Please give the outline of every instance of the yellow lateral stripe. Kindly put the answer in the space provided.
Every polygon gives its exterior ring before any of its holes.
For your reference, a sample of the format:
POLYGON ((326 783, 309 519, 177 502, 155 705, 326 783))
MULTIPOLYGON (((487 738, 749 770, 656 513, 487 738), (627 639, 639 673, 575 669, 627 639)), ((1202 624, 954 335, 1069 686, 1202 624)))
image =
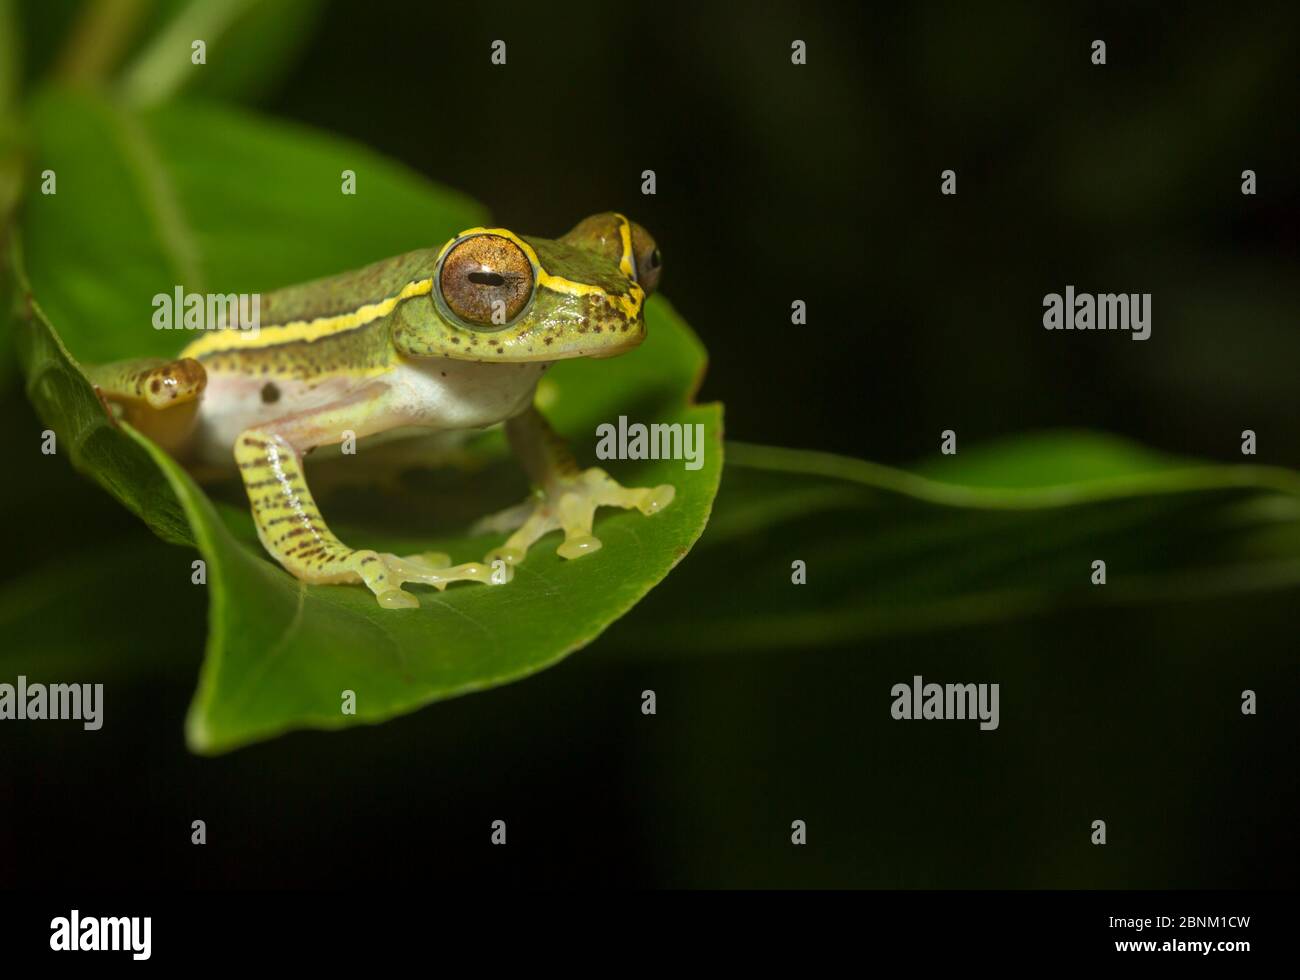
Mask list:
POLYGON ((377 302, 365 304, 353 311, 320 318, 268 325, 258 330, 215 330, 189 344, 181 353, 181 357, 196 357, 216 351, 264 347, 295 342, 308 342, 363 326, 391 313, 400 302, 411 297, 428 294, 432 288, 432 278, 424 278, 407 284, 397 295, 377 302))
POLYGON ((478 227, 465 230, 442 247, 438 256, 439 263, 453 243, 472 235, 489 234, 507 238, 519 247, 538 271, 538 286, 569 295, 601 295, 617 303, 629 318, 635 318, 638 314, 645 295, 639 284, 632 282, 627 295, 612 295, 600 286, 577 282, 549 274, 545 269, 535 251, 526 241, 507 229, 478 227))

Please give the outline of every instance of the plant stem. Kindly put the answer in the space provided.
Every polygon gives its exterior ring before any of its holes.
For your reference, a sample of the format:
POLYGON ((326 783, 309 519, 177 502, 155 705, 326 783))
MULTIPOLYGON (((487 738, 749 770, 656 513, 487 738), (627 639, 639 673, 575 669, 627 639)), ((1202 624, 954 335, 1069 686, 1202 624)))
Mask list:
POLYGON ((77 21, 60 55, 53 76, 70 85, 93 86, 102 84, 119 60, 130 41, 144 7, 142 0, 87 0, 77 21))
POLYGON ((211 53, 217 42, 250 7, 250 0, 193 0, 159 32, 125 72, 122 81, 122 93, 127 101, 138 106, 155 105, 172 96, 192 77, 191 46, 195 40, 202 40, 211 53))
POLYGON ((782 472, 792 472, 836 478, 910 496, 944 506, 1015 510, 1062 507, 1121 497, 1163 494, 1196 490, 1256 488, 1300 496, 1300 475, 1281 467, 1255 465, 1203 464, 1051 485, 1020 488, 973 487, 936 480, 900 469, 835 454, 727 441, 727 465, 782 472))

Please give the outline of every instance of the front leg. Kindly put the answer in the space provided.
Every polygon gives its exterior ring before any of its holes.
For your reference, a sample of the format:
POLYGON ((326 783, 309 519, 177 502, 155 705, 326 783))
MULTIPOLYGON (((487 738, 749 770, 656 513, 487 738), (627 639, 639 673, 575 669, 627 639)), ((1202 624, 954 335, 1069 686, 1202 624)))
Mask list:
POLYGON ((507 438, 535 488, 535 499, 525 511, 521 525, 500 548, 494 549, 484 560, 489 563, 499 559, 512 566, 523 561, 530 546, 551 530, 563 530, 564 539, 556 553, 569 560, 593 553, 601 547, 601 541, 591 533, 597 507, 608 506, 639 510, 648 517, 668 506, 676 493, 672 485, 662 485, 651 488, 625 488, 600 468, 580 470, 571 452, 534 406, 505 423, 507 438))
POLYGON ((234 453, 249 499, 258 535, 264 547, 286 570, 302 581, 315 584, 364 583, 384 608, 408 608, 420 605, 416 597, 400 588, 405 581, 432 585, 442 591, 451 582, 466 580, 495 584, 508 578, 509 568, 495 576, 489 564, 470 563, 450 568, 448 556, 431 554, 404 557, 367 550, 355 550, 342 543, 326 525, 305 481, 300 450, 326 442, 325 433, 340 431, 347 426, 337 424, 340 408, 278 420, 243 432, 236 441, 234 453))

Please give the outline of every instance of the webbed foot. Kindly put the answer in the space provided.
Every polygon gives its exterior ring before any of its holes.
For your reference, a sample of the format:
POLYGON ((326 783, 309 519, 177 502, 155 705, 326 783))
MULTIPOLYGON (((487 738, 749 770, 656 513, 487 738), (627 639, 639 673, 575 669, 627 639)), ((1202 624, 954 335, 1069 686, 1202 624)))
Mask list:
POLYGON ((491 563, 467 563, 451 567, 447 555, 431 553, 402 557, 393 554, 370 551, 354 551, 346 559, 348 570, 355 572, 374 594, 380 605, 386 608, 413 608, 419 606, 418 598, 399 587, 406 583, 419 583, 433 586, 441 591, 454 581, 472 581, 488 584, 503 584, 512 577, 512 569, 507 564, 493 568, 491 563))
POLYGON ((544 535, 556 529, 563 530, 564 540, 556 550, 562 558, 572 559, 593 553, 603 545, 592 532, 595 511, 602 506, 636 509, 648 516, 666 508, 674 498, 675 488, 667 484, 649 488, 625 488, 600 468, 590 468, 576 475, 559 479, 549 493, 539 494, 522 524, 503 545, 489 552, 484 561, 502 560, 511 567, 523 561, 529 548, 544 535))

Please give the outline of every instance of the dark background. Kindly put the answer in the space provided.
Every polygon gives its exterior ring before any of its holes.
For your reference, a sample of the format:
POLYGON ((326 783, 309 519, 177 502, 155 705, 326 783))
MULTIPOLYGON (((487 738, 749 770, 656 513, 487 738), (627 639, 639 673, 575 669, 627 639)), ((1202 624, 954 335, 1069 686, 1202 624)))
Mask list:
POLYGON ((1298 16, 1197 5, 915 4, 882 7, 854 4, 619 4, 565 2, 562 16, 551 6, 336 4, 266 109, 355 137, 484 202, 499 222, 534 234, 559 234, 589 212, 621 209, 653 230, 666 253, 664 291, 703 337, 713 359, 704 395, 726 401, 729 436, 902 462, 934 451, 945 427, 973 442, 1040 427, 1083 426, 1118 432, 1171 451, 1239 460, 1240 429, 1255 428, 1270 462, 1300 461, 1300 413, 1296 409, 1297 166, 1295 75, 1298 16), (1051 333, 1041 328, 1042 297, 1071 283, 1081 290, 1153 293, 1153 339, 1051 333), (508 41, 508 66, 491 66, 488 47, 496 37, 508 41), (810 324, 791 328, 790 302, 807 300, 810 324), (808 65, 790 65, 791 39, 808 42, 808 65), (940 172, 958 173, 958 196, 940 196, 940 172), (1260 175, 1258 197, 1239 193, 1246 167, 1260 175), (1089 62, 1093 38, 1107 41, 1107 66, 1089 62), (644 169, 657 171, 657 195, 639 193, 644 169))
MULTIPOLYGON (((1238 459, 1241 429, 1259 433, 1261 463, 1300 464, 1297 329, 1296 14, 1206 5, 984 5, 610 4, 569 1, 560 6, 334 3, 261 102, 261 109, 352 137, 484 202, 503 225, 549 237, 596 210, 620 209, 652 229, 666 254, 665 292, 708 345, 713 362, 701 396, 726 402, 728 437, 903 462, 935 452, 942 429, 956 429, 962 446, 1034 429, 1095 427, 1199 458, 1238 459), (1153 293, 1152 338, 1043 331, 1043 294, 1080 289, 1153 293), (957 170, 958 196, 939 195, 940 171, 957 170), (488 63, 493 39, 508 41, 508 66, 488 63), (1240 172, 1257 171, 1259 196, 1240 195, 1240 172), (808 301, 809 325, 790 326, 794 298, 808 301), (791 39, 808 42, 808 65, 790 65, 791 39), (1092 39, 1107 41, 1107 66, 1089 63, 1092 39), (658 194, 640 195, 642 170, 657 171, 658 194)), ((348 734, 297 734, 210 761, 186 754, 180 732, 204 636, 204 597, 142 575, 141 613, 70 604, 54 628, 99 636, 112 672, 144 664, 108 706, 119 720, 91 739, 66 726, 6 726, 0 756, 0 875, 17 882, 183 884, 579 884, 930 887, 1194 887, 1292 884, 1297 859, 1295 591, 1162 607, 1068 613, 838 648, 701 660, 679 650, 646 660, 606 652, 601 643, 532 679, 348 734), (883 692, 911 674, 1002 679, 1002 728, 995 734, 891 722, 883 692), (121 618, 156 617, 160 650, 142 650, 121 618), (1237 697, 1246 686, 1261 692, 1261 715, 1243 720, 1237 697), (490 821, 509 821, 509 847, 488 846, 490 821), (1089 823, 1107 819, 1110 844, 1088 845, 1089 823), (809 846, 789 845, 793 818, 809 821, 809 846), (659 715, 640 715, 640 691, 657 690, 659 715), (194 818, 208 821, 208 846, 188 844, 194 818)), ((74 500, 82 519, 137 556, 172 554, 92 486, 71 476, 40 493, 74 500)), ((637 610, 610 632, 637 629, 637 610)))

